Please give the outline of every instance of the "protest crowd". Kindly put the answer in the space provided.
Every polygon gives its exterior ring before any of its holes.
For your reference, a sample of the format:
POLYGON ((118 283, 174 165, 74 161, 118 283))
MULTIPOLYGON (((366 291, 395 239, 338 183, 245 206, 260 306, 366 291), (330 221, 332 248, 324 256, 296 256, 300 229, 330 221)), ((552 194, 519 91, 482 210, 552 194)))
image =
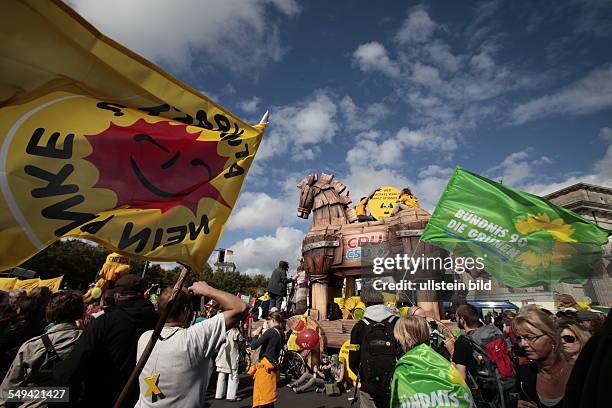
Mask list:
MULTIPOLYGON (((253 407, 284 406, 276 390, 280 381, 296 393, 321 392, 345 393, 349 404, 365 408, 400 407, 605 407, 612 369, 612 318, 589 312, 559 312, 555 315, 534 305, 525 306, 519 313, 490 314, 481 319, 473 306, 464 303, 453 310, 452 316, 461 332, 455 341, 433 342, 434 325, 417 305, 399 310, 384 304, 382 293, 371 286, 363 286, 360 295, 366 307, 363 319, 357 322, 351 332, 348 367, 344 367, 337 354, 324 354, 297 379, 282 372, 282 355, 292 328, 286 326, 287 284, 298 277, 287 278, 288 263, 282 261, 272 275, 269 286, 276 296, 264 298, 252 309, 238 297, 200 282, 178 292, 173 304, 169 304, 173 288, 160 289, 159 296, 146 298, 149 286, 141 276, 124 274, 96 300, 87 304, 82 294, 71 289, 53 293, 47 288, 3 292, 0 325, 0 357, 3 380, 0 388, 3 394, 11 387, 69 386, 70 402, 61 406, 113 407, 148 342, 161 312, 167 311, 167 319, 151 354, 123 406, 136 407, 204 407, 209 386, 213 389, 215 398, 238 402, 247 395, 239 389, 240 359, 248 338, 251 356, 249 373, 253 378, 253 407), (249 333, 245 323, 254 317, 265 323, 249 333), (347 378, 346 370, 358 373, 358 393, 347 378), (215 306, 203 312, 196 310, 202 296, 215 306)), ((44 401, 17 403, 1 401, 2 406, 48 406, 44 401)))

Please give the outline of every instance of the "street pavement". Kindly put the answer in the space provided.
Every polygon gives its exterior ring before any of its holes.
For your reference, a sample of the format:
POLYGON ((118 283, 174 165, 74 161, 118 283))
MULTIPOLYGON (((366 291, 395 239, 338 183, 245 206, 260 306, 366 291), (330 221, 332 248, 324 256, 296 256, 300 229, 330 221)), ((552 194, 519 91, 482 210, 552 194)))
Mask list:
MULTIPOLYGON (((311 392, 296 394, 286 386, 287 382, 281 378, 278 385, 278 399, 274 406, 277 408, 349 408, 350 404, 348 397, 353 397, 353 390, 349 393, 345 393, 336 397, 329 397, 322 393, 311 392)), ((249 376, 245 375, 240 377, 240 384, 237 395, 243 399, 238 402, 229 402, 225 400, 215 400, 216 376, 213 377, 209 386, 207 400, 209 408, 252 408, 253 381, 249 376)), ((358 408, 358 404, 354 404, 354 408, 358 408)))

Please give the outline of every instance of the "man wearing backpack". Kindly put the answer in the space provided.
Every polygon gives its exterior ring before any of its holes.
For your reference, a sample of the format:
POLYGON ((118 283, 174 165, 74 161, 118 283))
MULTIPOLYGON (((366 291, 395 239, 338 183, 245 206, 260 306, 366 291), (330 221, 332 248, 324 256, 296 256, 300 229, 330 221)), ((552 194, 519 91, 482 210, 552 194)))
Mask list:
POLYGON ((511 401, 515 386, 514 373, 506 341, 502 332, 494 324, 480 325, 478 312, 476 308, 468 304, 464 304, 457 307, 456 314, 458 327, 463 330, 465 334, 460 336, 455 342, 452 360, 455 366, 465 379, 472 392, 475 404, 479 408, 500 407, 504 408, 516 405, 516 401, 511 401))
POLYGON ((360 408, 388 408, 390 404, 390 386, 394 371, 396 361, 401 352, 393 335, 394 326, 399 316, 384 306, 382 293, 371 286, 364 286, 359 296, 366 305, 363 319, 357 322, 352 330, 350 340, 352 346, 349 352, 349 366, 353 372, 359 372, 358 381, 361 386, 359 393, 360 408))

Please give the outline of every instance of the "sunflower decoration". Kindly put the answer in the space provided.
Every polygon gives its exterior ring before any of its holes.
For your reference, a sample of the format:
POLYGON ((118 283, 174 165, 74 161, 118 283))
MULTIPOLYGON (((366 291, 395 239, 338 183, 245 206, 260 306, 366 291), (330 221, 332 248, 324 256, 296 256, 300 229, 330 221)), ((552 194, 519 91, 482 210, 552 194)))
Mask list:
POLYGON ((528 214, 526 219, 518 220, 515 224, 517 231, 523 235, 539 234, 547 234, 553 239, 548 241, 548 245, 545 241, 537 247, 533 247, 520 254, 517 259, 524 267, 534 270, 540 268, 547 268, 552 265, 560 267, 562 263, 571 258, 576 251, 569 243, 576 242, 571 236, 575 231, 574 228, 567 224, 560 218, 551 220, 548 214, 538 214, 536 215, 528 214))
POLYGON ((466 386, 466 383, 464 378, 454 365, 451 365, 450 368, 449 378, 451 382, 464 386, 466 386))

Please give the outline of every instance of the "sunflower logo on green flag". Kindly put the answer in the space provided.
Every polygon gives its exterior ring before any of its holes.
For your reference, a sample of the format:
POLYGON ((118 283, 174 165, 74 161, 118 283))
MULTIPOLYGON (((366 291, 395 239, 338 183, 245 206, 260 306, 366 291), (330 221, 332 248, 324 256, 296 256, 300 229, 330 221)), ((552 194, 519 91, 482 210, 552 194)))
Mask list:
POLYGON ((539 197, 500 184, 457 167, 450 180, 420 240, 442 247, 458 256, 482 258, 486 271, 500 281, 512 287, 527 287, 560 282, 583 283, 592 275, 595 264, 603 258, 602 246, 608 242, 608 237, 612 232, 602 228, 582 218, 573 212, 557 206, 539 197))
POLYGON ((420 344, 409 351, 397 361, 391 387, 391 408, 434 407, 446 407, 465 408, 474 407, 471 393, 463 378, 456 368, 447 360, 426 344, 420 344))

